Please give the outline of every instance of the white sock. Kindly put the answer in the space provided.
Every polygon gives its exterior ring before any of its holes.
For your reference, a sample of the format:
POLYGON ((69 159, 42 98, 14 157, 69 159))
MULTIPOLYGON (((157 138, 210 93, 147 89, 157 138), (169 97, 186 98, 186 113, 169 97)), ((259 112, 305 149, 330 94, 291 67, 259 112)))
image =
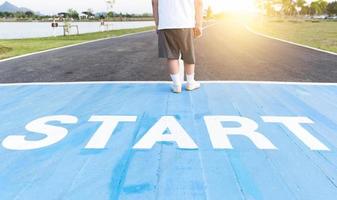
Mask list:
POLYGON ((174 85, 181 85, 181 78, 179 73, 175 74, 172 74, 170 75, 174 85))
POLYGON ((195 81, 194 78, 194 73, 189 75, 187 74, 186 73, 187 82, 189 83, 193 83, 195 81))

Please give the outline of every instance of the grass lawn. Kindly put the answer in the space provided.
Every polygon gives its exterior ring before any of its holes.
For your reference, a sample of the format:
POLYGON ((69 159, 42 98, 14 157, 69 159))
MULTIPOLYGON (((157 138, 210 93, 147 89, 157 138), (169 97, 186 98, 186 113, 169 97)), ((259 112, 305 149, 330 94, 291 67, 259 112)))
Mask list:
POLYGON ((106 38, 132 33, 140 32, 154 29, 154 27, 143 27, 145 28, 130 29, 116 30, 104 32, 90 33, 78 35, 51 37, 40 38, 28 39, 20 39, 0 40, 0 60, 3 59, 30 53, 36 52, 58 47, 75 44, 97 39, 106 38))
POLYGON ((297 19, 298 20, 290 19, 265 19, 259 19, 254 22, 250 23, 250 28, 258 32, 271 36, 282 39, 317 48, 330 51, 337 53, 337 21, 318 21, 314 22, 297 19))

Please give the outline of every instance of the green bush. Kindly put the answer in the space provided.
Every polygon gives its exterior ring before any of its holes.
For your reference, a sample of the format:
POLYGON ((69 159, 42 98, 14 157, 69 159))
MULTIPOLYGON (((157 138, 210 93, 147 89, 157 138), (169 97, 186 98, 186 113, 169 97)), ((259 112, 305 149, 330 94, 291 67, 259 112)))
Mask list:
POLYGON ((0 54, 3 54, 8 52, 14 49, 8 47, 2 46, 0 46, 0 54))

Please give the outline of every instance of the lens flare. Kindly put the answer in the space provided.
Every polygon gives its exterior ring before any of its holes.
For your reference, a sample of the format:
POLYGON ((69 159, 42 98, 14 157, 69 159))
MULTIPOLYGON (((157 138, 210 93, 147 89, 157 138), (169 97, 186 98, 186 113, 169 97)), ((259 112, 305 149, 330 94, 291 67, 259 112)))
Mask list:
POLYGON ((208 0, 209 5, 211 5, 214 10, 219 11, 232 11, 236 12, 249 11, 255 11, 256 9, 255 5, 253 0, 208 0))

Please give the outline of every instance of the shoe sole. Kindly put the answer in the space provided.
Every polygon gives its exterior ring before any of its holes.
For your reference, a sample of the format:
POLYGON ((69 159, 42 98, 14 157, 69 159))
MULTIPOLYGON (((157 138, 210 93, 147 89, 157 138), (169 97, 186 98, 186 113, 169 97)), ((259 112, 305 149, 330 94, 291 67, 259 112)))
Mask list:
POLYGON ((200 89, 200 87, 198 87, 193 89, 187 88, 185 89, 188 91, 192 91, 200 89))
POLYGON ((171 88, 171 92, 177 94, 182 93, 182 90, 176 91, 172 89, 171 88))
POLYGON ((172 93, 179 94, 183 92, 181 91, 173 91, 172 89, 172 93))

